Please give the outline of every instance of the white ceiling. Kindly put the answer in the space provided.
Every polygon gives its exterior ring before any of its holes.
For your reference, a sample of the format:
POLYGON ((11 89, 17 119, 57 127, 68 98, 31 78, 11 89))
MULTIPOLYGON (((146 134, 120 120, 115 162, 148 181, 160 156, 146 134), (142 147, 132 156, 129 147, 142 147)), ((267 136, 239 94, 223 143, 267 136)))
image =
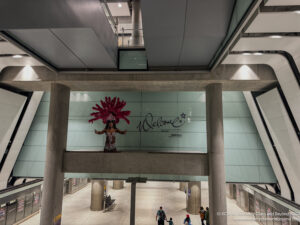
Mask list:
POLYGON ((130 16, 130 12, 127 2, 122 2, 118 3, 108 3, 108 6, 111 12, 112 16, 116 17, 119 16, 130 16), (119 5, 120 3, 122 7, 119 7, 119 5))
POLYGON ((241 38, 240 39, 236 44, 232 50, 235 51, 249 51, 270 50, 281 50, 288 51, 297 50, 297 47, 300 46, 300 37, 289 36, 285 36, 281 38, 260 37, 255 37, 251 38, 247 37, 241 38))
POLYGON ((266 6, 279 6, 294 5, 300 5, 300 1, 298 0, 268 0, 266 4, 266 6))
POLYGON ((21 50, 10 43, 6 41, 1 41, 0 44, 0 53, 1 55, 6 54, 25 54, 24 51, 21 50))
POLYGON ((286 59, 282 56, 277 54, 266 54, 258 56, 256 55, 249 55, 235 54, 231 54, 226 57, 226 59, 221 63, 224 64, 264 64, 273 65, 273 61, 275 60, 277 62, 287 63, 286 59))
POLYGON ((211 0, 207 1, 191 0, 150 0, 143 0, 141 4, 145 45, 147 52, 149 67, 170 66, 202 66, 207 67, 226 35, 232 14, 235 0, 211 0))
POLYGON ((299 13, 291 12, 262 12, 264 13, 259 13, 252 23, 251 24, 246 31, 246 33, 254 33, 285 32, 300 32, 300 15, 299 13))

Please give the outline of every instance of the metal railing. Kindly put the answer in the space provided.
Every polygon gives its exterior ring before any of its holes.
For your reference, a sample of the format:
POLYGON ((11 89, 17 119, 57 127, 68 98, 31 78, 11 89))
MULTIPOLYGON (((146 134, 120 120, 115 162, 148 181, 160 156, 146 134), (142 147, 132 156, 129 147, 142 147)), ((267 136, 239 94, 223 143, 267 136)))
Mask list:
POLYGON ((139 40, 139 44, 134 44, 132 38, 132 34, 135 29, 123 28, 122 27, 121 32, 118 33, 118 46, 122 48, 143 48, 144 46, 144 42, 143 29, 137 29, 139 32, 139 37, 138 35, 139 40))

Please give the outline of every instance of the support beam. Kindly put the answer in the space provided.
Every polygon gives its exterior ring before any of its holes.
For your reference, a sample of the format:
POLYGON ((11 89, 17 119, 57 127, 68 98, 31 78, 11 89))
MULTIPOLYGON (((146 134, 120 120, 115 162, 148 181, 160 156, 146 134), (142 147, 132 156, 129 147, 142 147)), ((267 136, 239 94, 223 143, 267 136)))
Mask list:
POLYGON ((179 190, 181 191, 185 191, 187 186, 187 182, 180 182, 179 185, 179 190))
POLYGON ((179 175, 202 176, 208 176, 208 171, 207 154, 185 153, 159 153, 137 152, 121 152, 115 153, 93 152, 82 151, 82 152, 75 151, 73 152, 65 152, 64 157, 64 172, 73 173, 105 173, 128 174, 140 174, 179 175))
POLYGON ((135 225, 135 211, 136 195, 136 182, 132 182, 131 185, 131 198, 130 213, 130 225, 135 225))
POLYGON ((40 224, 46 225, 61 224, 61 218, 63 194, 63 184, 64 180, 63 165, 63 160, 64 152, 66 148, 68 123, 69 104, 70 92, 69 88, 59 84, 53 83, 51 86, 51 91, 49 115, 46 157, 43 188, 42 208, 41 211, 40 224))
POLYGON ((225 176, 224 153, 224 141, 223 120, 222 97, 222 84, 212 84, 207 87, 206 92, 206 107, 207 129, 207 141, 209 164, 209 175, 208 179, 209 183, 209 191, 210 223, 214 225, 227 225, 227 215, 218 215, 218 213, 227 212, 226 201, 226 189, 225 176))
POLYGON ((198 215, 199 213, 200 208, 201 204, 201 185, 200 181, 196 182, 188 182, 188 190, 186 194, 187 194, 187 212, 194 215, 198 215))
POLYGON ((133 47, 137 47, 141 46, 142 42, 141 41, 142 38, 140 30, 142 22, 141 21, 141 13, 140 0, 133 0, 132 3, 132 45, 133 47))
POLYGON ((28 91, 33 91, 50 90, 51 83, 56 82, 67 86, 73 91, 162 91, 203 91, 209 84, 218 83, 222 83, 223 90, 240 91, 255 91, 262 90, 272 85, 277 83, 277 79, 272 68, 266 65, 221 65, 212 72, 202 71, 134 71, 127 72, 123 71, 81 72, 63 72, 55 73, 43 67, 8 67, 2 70, 0 77, 0 83, 10 85, 28 91))
POLYGON ((95 180, 93 179, 91 183, 91 205, 90 207, 92 211, 99 211, 103 210, 104 202, 104 191, 105 181, 103 180, 95 180))
POLYGON ((122 180, 113 180, 113 189, 120 190, 118 189, 123 189, 124 187, 124 181, 122 180))

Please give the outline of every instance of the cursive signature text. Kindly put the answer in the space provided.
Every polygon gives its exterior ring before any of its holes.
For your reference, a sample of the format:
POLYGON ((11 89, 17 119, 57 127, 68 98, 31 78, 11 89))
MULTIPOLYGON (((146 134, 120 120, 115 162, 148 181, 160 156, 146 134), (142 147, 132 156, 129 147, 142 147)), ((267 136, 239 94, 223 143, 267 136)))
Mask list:
POLYGON ((163 117, 162 116, 154 117, 152 113, 147 113, 149 114, 146 114, 143 120, 139 122, 138 126, 136 127, 138 128, 140 132, 144 131, 146 132, 155 128, 160 128, 165 126, 170 125, 174 128, 178 128, 184 125, 185 123, 185 119, 186 115, 183 113, 179 116, 173 119, 163 119, 163 117))

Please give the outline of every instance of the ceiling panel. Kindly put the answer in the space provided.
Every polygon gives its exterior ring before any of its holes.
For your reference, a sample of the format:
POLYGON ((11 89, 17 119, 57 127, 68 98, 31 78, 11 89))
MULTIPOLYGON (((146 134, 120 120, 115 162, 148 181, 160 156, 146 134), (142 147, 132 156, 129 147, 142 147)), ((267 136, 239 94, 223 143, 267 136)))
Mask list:
POLYGON ((18 41, 22 43, 27 48, 32 50, 47 62, 55 67, 59 69, 85 69, 89 67, 99 66, 96 62, 101 60, 106 68, 110 63, 107 61, 113 61, 116 65, 117 58, 118 46, 117 37, 112 29, 99 0, 76 1, 58 0, 28 0, 24 1, 14 0, 8 1, 0 1, 0 28, 8 32, 18 41), (51 29, 64 29, 64 39, 72 41, 65 43, 56 36, 51 29), (91 50, 91 56, 85 55, 84 50, 78 44, 78 40, 71 37, 72 33, 78 35, 81 39, 81 43, 87 49, 91 50), (84 28, 92 30, 88 35, 84 28), (104 58, 102 51, 106 51, 104 58), (83 31, 82 35, 77 31, 83 31), (104 60, 107 57, 111 59, 104 60), (101 56, 97 51, 101 52, 101 56), (86 65, 83 61, 86 60, 86 65), (80 57, 75 54, 78 53, 80 57))
POLYGON ((187 66, 208 65, 214 54, 216 52, 222 41, 225 37, 227 32, 233 8, 234 1, 230 0, 217 0, 203 1, 195 0, 193 1, 187 1, 187 13, 186 22, 182 52, 180 59, 180 66, 187 66))
POLYGON ((175 66, 179 64, 179 57, 181 49, 181 46, 183 39, 185 16, 185 12, 186 0, 142 0, 141 5, 142 11, 142 15, 144 38, 145 46, 147 51, 147 55, 149 66, 175 66))
POLYGON ((280 6, 295 5, 300 5, 300 1, 298 0, 268 0, 266 4, 264 5, 269 6, 280 6))
POLYGON ((76 29, 52 29, 52 31, 73 53, 75 55, 89 68, 115 68, 116 66, 115 61, 109 56, 107 52, 103 46, 100 42, 96 34, 92 29, 86 28, 76 29))
POLYGON ((12 30, 8 31, 17 39, 20 40, 28 46, 29 46, 43 58, 47 60, 51 64, 58 68, 85 68, 85 65, 55 36, 50 30, 46 29, 27 29, 23 30, 12 30))
POLYGON ((234 0, 212 0, 208 1, 188 0, 143 0, 142 5, 143 27, 145 44, 149 66, 207 66, 226 34, 230 20, 234 4, 234 0))
POLYGON ((265 13, 259 13, 251 24, 246 31, 248 33, 265 33, 274 32, 272 33, 281 32, 300 32, 300 15, 299 13, 291 12, 267 12, 265 13))

